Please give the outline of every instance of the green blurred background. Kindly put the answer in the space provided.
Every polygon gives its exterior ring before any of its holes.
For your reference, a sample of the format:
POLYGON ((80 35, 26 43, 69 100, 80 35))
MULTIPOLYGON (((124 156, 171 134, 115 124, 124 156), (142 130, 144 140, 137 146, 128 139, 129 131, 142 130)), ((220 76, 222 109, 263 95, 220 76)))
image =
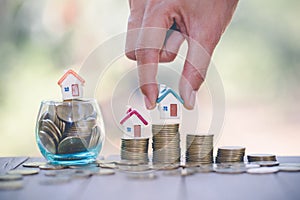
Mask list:
MULTIPOLYGON (((60 99, 60 90, 56 83, 66 69, 70 66, 78 70, 80 66, 91 51, 104 41, 115 35, 126 31, 129 10, 127 1, 123 0, 51 0, 47 1, 33 0, 0 0, 0 156, 18 156, 23 155, 40 156, 35 140, 34 129, 40 101, 46 99, 60 99)), ((260 152, 265 153, 274 153, 278 155, 300 155, 300 88, 300 26, 298 20, 300 16, 300 1, 296 0, 261 1, 257 0, 240 1, 232 21, 222 38, 214 53, 213 60, 223 81, 226 98, 226 117, 222 135, 217 145, 246 145, 248 153, 260 152)), ((106 155, 118 153, 118 149, 108 142, 104 146, 102 154, 106 155)))

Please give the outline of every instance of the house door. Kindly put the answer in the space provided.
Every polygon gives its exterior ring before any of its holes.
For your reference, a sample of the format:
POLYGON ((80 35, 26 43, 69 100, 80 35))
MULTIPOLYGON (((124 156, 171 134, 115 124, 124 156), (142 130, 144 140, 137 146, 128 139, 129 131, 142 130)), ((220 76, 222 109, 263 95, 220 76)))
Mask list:
POLYGON ((177 117, 178 113, 177 115, 177 104, 170 104, 170 116, 173 117, 177 117))
POLYGON ((134 137, 141 137, 141 125, 134 125, 134 137))
POLYGON ((72 84, 72 96, 79 96, 79 89, 78 84, 72 84))

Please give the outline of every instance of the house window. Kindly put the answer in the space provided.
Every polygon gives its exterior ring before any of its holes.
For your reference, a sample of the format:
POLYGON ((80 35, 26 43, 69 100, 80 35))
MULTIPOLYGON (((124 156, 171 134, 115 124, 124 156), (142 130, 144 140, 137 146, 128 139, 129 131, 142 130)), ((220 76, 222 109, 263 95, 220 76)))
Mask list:
POLYGON ((177 104, 170 104, 170 116, 173 117, 177 117, 177 104))
POLYGON ((64 87, 64 92, 69 92, 69 87, 64 87))
POLYGON ((131 132, 131 127, 127 127, 127 132, 131 132))
POLYGON ((78 84, 72 84, 72 96, 79 96, 79 89, 78 84))
POLYGON ((168 106, 163 106, 163 111, 168 111, 168 106))

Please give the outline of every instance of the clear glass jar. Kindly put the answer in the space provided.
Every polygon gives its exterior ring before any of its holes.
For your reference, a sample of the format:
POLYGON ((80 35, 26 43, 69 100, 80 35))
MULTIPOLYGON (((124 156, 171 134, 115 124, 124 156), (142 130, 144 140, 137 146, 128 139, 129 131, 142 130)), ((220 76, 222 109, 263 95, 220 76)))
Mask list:
POLYGON ((39 148, 42 154, 51 164, 70 165, 75 165, 86 164, 94 162, 101 150, 104 142, 105 134, 104 125, 102 115, 96 100, 94 99, 87 99, 83 100, 76 100, 60 102, 50 101, 42 101, 41 103, 36 125, 36 140, 39 148))

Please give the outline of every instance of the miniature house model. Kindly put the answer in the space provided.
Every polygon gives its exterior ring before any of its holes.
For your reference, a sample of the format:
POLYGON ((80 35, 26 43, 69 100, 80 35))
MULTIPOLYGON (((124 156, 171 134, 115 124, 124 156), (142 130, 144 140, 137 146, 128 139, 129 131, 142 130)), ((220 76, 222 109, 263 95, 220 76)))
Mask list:
POLYGON ((176 92, 164 85, 160 85, 159 92, 159 94, 156 102, 158 103, 158 109, 160 113, 160 118, 163 119, 176 119, 180 118, 181 114, 181 104, 183 104, 183 100, 176 92))
POLYGON ((60 85, 62 94, 63 100, 68 100, 82 98, 83 96, 83 88, 85 81, 82 77, 80 77, 77 73, 72 70, 68 70, 61 78, 58 82, 58 85, 60 85))
POLYGON ((148 123, 145 119, 137 110, 130 108, 129 108, 126 113, 126 115, 120 122, 124 129, 124 132, 128 134, 128 135, 132 135, 135 137, 141 137, 142 133, 142 129, 146 127, 148 124, 148 123))

